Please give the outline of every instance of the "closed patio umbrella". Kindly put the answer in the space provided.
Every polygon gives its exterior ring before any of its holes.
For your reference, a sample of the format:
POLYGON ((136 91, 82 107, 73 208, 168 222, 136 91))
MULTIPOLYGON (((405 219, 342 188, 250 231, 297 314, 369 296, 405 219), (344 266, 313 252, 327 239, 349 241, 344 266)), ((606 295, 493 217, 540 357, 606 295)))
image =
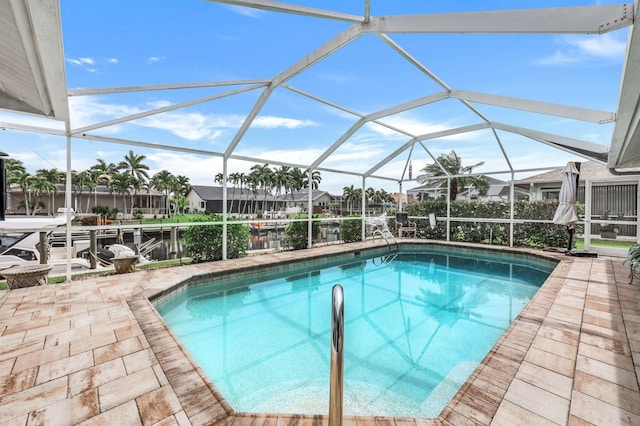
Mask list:
POLYGON ((577 194, 579 174, 580 167, 580 163, 568 162, 563 171, 563 178, 559 196, 559 204, 553 219, 553 223, 557 224, 566 225, 569 233, 568 251, 571 251, 573 242, 573 235, 575 231, 574 224, 578 221, 577 210, 577 194))

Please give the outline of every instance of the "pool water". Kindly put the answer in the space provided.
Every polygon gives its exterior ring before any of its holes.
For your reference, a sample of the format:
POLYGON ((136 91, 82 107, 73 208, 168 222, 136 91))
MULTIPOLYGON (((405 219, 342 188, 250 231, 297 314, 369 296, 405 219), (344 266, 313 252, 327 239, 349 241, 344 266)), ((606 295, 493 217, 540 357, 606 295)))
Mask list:
POLYGON ((359 260, 320 270, 301 269, 279 277, 270 276, 235 279, 230 282, 190 287, 169 299, 157 304, 157 309, 193 357, 235 410, 239 412, 283 412, 303 414, 327 414, 329 405, 330 311, 332 285, 343 285, 345 329, 344 414, 425 417, 436 417, 536 292, 552 270, 552 266, 537 266, 531 262, 495 260, 430 252, 401 254, 359 260))

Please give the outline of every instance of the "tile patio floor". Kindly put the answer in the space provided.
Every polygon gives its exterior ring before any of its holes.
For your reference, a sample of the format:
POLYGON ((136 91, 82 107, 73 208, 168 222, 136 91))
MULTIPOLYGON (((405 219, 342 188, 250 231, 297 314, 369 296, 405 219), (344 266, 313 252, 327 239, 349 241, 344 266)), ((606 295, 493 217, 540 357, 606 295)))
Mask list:
MULTIPOLYGON (((265 415, 242 415, 233 412, 168 331, 147 298, 189 277, 244 266, 252 266, 310 256, 306 250, 243 258, 237 260, 90 278, 68 283, 0 292, 0 425, 225 425, 328 424, 327 416, 265 415)), ((627 424, 640 425, 640 284, 628 285, 628 269, 619 258, 571 258, 552 254, 562 260, 561 264, 437 419, 345 417, 344 425, 380 425, 385 426, 490 424, 495 425, 539 424, 604 425, 627 424)), ((312 249, 314 257, 343 250, 345 246, 336 245, 312 249)), ((362 247, 369 247, 377 242, 365 242, 362 247)))

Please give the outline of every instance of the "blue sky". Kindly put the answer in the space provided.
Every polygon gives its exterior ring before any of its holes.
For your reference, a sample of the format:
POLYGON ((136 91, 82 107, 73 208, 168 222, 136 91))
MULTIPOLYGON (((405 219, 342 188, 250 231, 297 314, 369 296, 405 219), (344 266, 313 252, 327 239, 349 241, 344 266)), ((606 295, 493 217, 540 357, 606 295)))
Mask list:
MULTIPOLYGON (((118 1, 66 0, 61 5, 67 86, 72 89, 238 80, 270 79, 348 27, 349 23, 235 7, 201 0, 118 1)), ((615 111, 621 77, 627 29, 598 36, 559 35, 395 34, 389 37, 452 88, 610 111, 615 111)), ((443 90, 406 61, 378 37, 366 34, 289 81, 290 85, 357 112, 366 114, 443 90)), ((273 161, 309 164, 357 121, 356 117, 282 88, 277 88, 233 153, 273 161)), ((257 90, 91 132, 103 136, 223 152, 262 91, 257 90)), ((100 159, 118 163, 129 149, 145 155, 152 174, 162 169, 190 177, 192 184, 214 185, 213 176, 223 170, 220 158, 76 139, 72 143, 72 169, 84 170, 100 159)), ((177 91, 153 91, 101 96, 71 97, 70 102, 72 128, 245 87, 246 85, 177 91)), ((363 172, 409 139, 405 136, 371 123, 357 131, 323 166, 363 172)), ((482 105, 477 107, 492 120, 607 145, 611 142, 612 124, 600 125, 482 105)), ((583 1, 460 1, 452 2, 371 0, 372 16, 418 13, 440 13, 486 9, 554 7, 614 3, 583 1)), ((40 168, 66 169, 65 138, 7 130, 0 133, 0 149, 23 161, 30 172, 40 168)), ((449 99, 392 116, 384 121, 419 134, 477 123, 479 119, 457 101, 449 99)), ((509 167, 489 130, 424 142, 435 156, 455 149, 466 164, 486 163, 479 171, 505 170, 509 167)), ((499 134, 514 168, 557 166, 579 158, 512 134, 499 134)), ((361 15, 364 1, 307 1, 291 3, 361 15)), ((361 178, 323 172, 322 189, 341 194, 343 185, 361 186, 361 178)), ((379 171, 385 175, 400 176, 408 157, 407 151, 379 171)), ((417 146, 412 155, 414 177, 431 159, 417 146)), ((397 191, 397 183, 372 178, 366 185, 397 191)), ((254 162, 229 161, 229 172, 246 172, 254 162)), ((33 118, 0 112, 0 121, 34 122, 33 118)), ((406 183, 404 189, 418 184, 406 183)))

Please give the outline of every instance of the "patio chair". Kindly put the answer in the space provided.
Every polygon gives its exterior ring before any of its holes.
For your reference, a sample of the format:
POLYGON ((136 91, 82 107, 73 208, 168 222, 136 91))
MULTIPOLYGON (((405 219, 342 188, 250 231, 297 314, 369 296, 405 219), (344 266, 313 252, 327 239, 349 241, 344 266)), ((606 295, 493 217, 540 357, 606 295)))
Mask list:
POLYGON ((396 226, 398 234, 398 237, 402 237, 404 232, 410 235, 412 233, 414 238, 416 237, 417 229, 416 223, 409 220, 407 213, 402 212, 398 212, 396 215, 396 226))

